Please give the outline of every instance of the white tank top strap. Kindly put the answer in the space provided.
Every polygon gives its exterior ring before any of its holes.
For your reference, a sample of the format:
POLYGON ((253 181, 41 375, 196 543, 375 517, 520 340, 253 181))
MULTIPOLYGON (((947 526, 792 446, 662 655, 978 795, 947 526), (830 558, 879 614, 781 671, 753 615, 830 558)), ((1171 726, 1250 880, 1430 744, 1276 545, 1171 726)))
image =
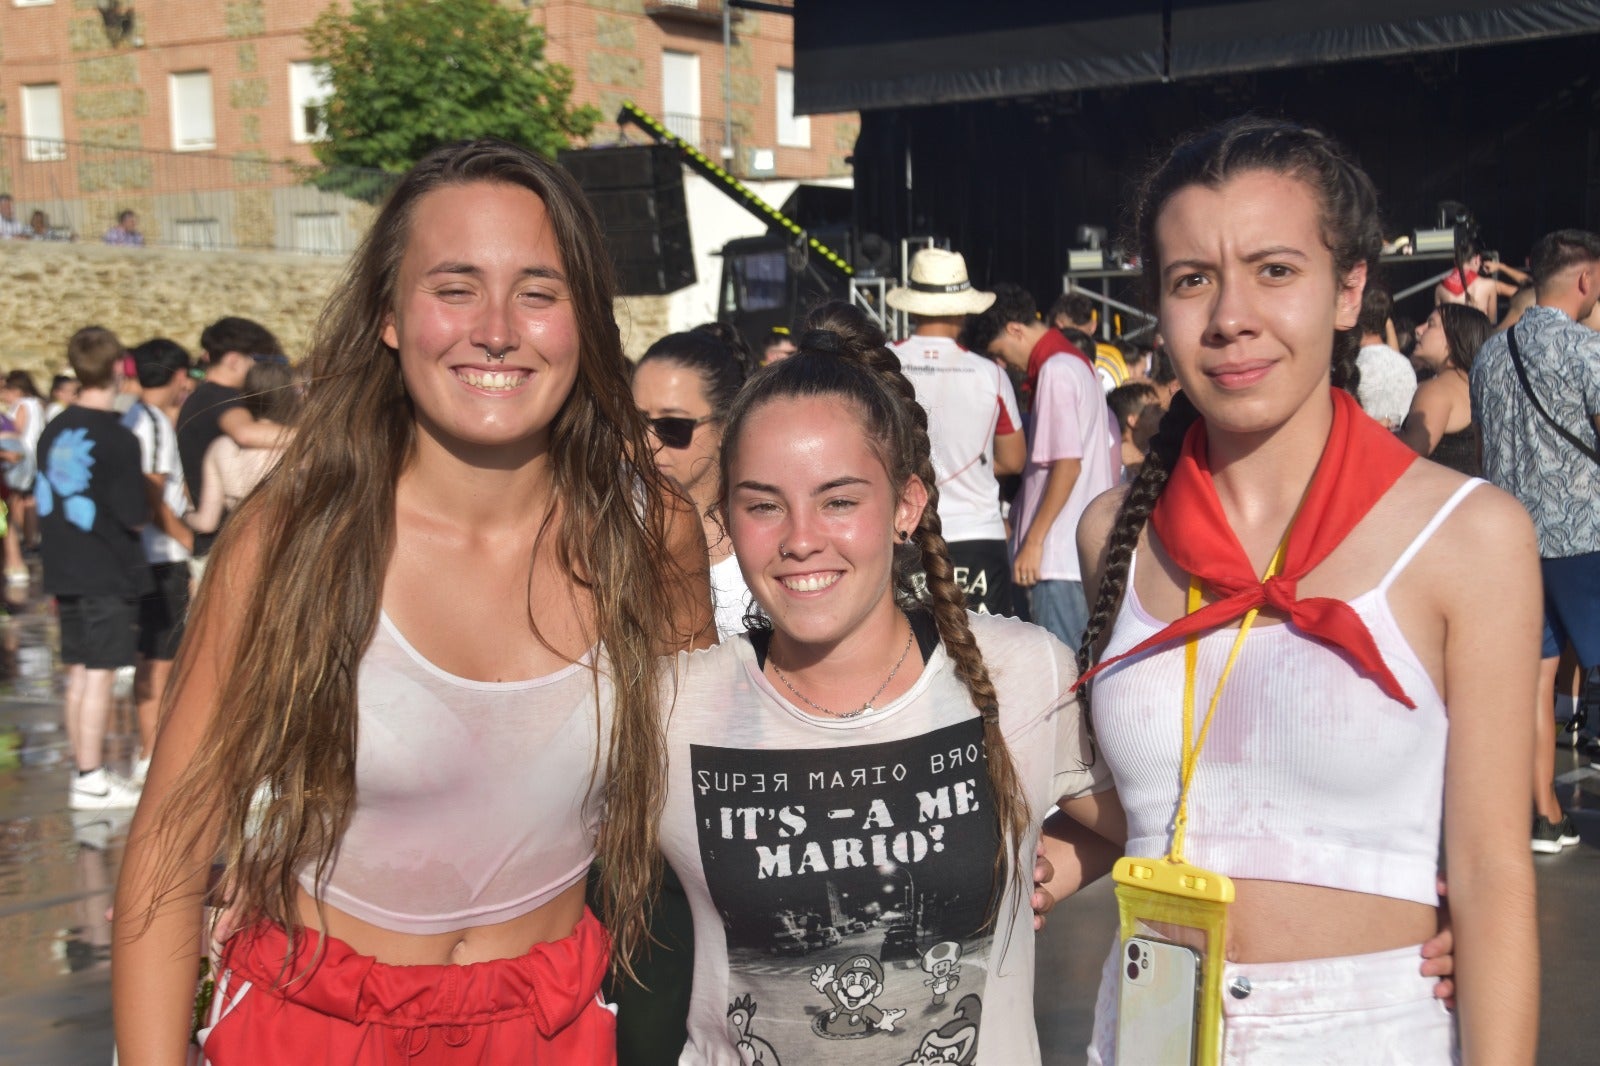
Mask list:
POLYGON ((1386 595, 1388 589, 1437 530, 1466 496, 1478 486, 1486 483, 1482 478, 1471 478, 1461 485, 1438 510, 1397 559, 1379 583, 1376 590, 1381 595, 1386 595))

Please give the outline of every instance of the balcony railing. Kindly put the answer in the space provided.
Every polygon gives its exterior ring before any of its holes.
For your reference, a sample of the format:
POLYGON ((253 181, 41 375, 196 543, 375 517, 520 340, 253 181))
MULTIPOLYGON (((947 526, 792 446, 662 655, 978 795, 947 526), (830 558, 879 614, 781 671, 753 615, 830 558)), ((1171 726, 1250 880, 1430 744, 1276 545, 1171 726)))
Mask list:
POLYGON ((660 116, 661 123, 672 133, 714 159, 721 159, 721 150, 724 145, 724 121, 719 118, 707 118, 695 115, 667 112, 660 116))
POLYGON ((215 153, 167 152, 0 134, 0 189, 13 195, 16 219, 30 225, 35 212, 43 212, 46 239, 100 240, 126 209, 138 213, 145 244, 203 250, 244 249, 340 255, 350 252, 365 231, 376 203, 399 178, 381 171, 352 168, 326 168, 215 153))

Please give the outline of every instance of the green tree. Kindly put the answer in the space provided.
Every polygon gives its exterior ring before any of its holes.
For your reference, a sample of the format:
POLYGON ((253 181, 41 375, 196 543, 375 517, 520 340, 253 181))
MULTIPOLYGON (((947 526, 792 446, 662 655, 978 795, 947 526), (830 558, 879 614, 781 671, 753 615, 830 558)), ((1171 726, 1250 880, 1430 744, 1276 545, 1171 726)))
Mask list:
MULTIPOLYGON (((393 173, 403 172, 434 147, 457 139, 496 136, 549 156, 589 133, 601 116, 592 106, 572 107, 573 77, 566 67, 544 61, 544 31, 495 0, 357 0, 348 14, 330 6, 306 33, 315 58, 327 68, 332 96, 322 108, 327 137, 313 147, 318 160, 328 167, 374 168, 393 173)), ((389 182, 357 180, 345 193, 376 199, 389 182)), ((329 173, 319 182, 326 187, 350 185, 329 173)))

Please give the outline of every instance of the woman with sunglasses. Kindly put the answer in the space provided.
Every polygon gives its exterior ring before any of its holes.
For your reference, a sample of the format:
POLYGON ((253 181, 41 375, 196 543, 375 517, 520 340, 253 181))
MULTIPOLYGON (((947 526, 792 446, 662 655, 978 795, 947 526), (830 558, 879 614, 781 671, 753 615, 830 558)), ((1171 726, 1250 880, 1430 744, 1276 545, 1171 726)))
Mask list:
POLYGON ((679 486, 701 516, 710 555, 712 588, 719 637, 724 638, 745 630, 744 617, 749 607, 749 595, 717 507, 719 468, 723 429, 730 406, 747 376, 746 363, 737 347, 703 327, 661 338, 646 351, 635 370, 632 385, 635 404, 646 417, 655 447, 655 462, 660 471, 679 486))

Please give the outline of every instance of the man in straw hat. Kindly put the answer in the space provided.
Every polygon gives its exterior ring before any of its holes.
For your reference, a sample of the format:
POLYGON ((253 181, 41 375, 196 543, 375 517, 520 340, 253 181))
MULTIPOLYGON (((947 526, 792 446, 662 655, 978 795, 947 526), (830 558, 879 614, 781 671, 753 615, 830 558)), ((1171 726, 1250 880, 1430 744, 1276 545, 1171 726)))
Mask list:
POLYGON ((887 304, 912 316, 915 330, 909 339, 892 346, 927 413, 939 494, 938 511, 957 579, 967 595, 969 606, 980 613, 1013 615, 1011 569, 996 477, 1021 472, 1027 454, 1015 392, 1007 376, 992 360, 963 349, 956 340, 969 314, 981 313, 992 304, 995 295, 973 289, 961 254, 930 247, 914 255, 908 285, 888 291, 887 304))

